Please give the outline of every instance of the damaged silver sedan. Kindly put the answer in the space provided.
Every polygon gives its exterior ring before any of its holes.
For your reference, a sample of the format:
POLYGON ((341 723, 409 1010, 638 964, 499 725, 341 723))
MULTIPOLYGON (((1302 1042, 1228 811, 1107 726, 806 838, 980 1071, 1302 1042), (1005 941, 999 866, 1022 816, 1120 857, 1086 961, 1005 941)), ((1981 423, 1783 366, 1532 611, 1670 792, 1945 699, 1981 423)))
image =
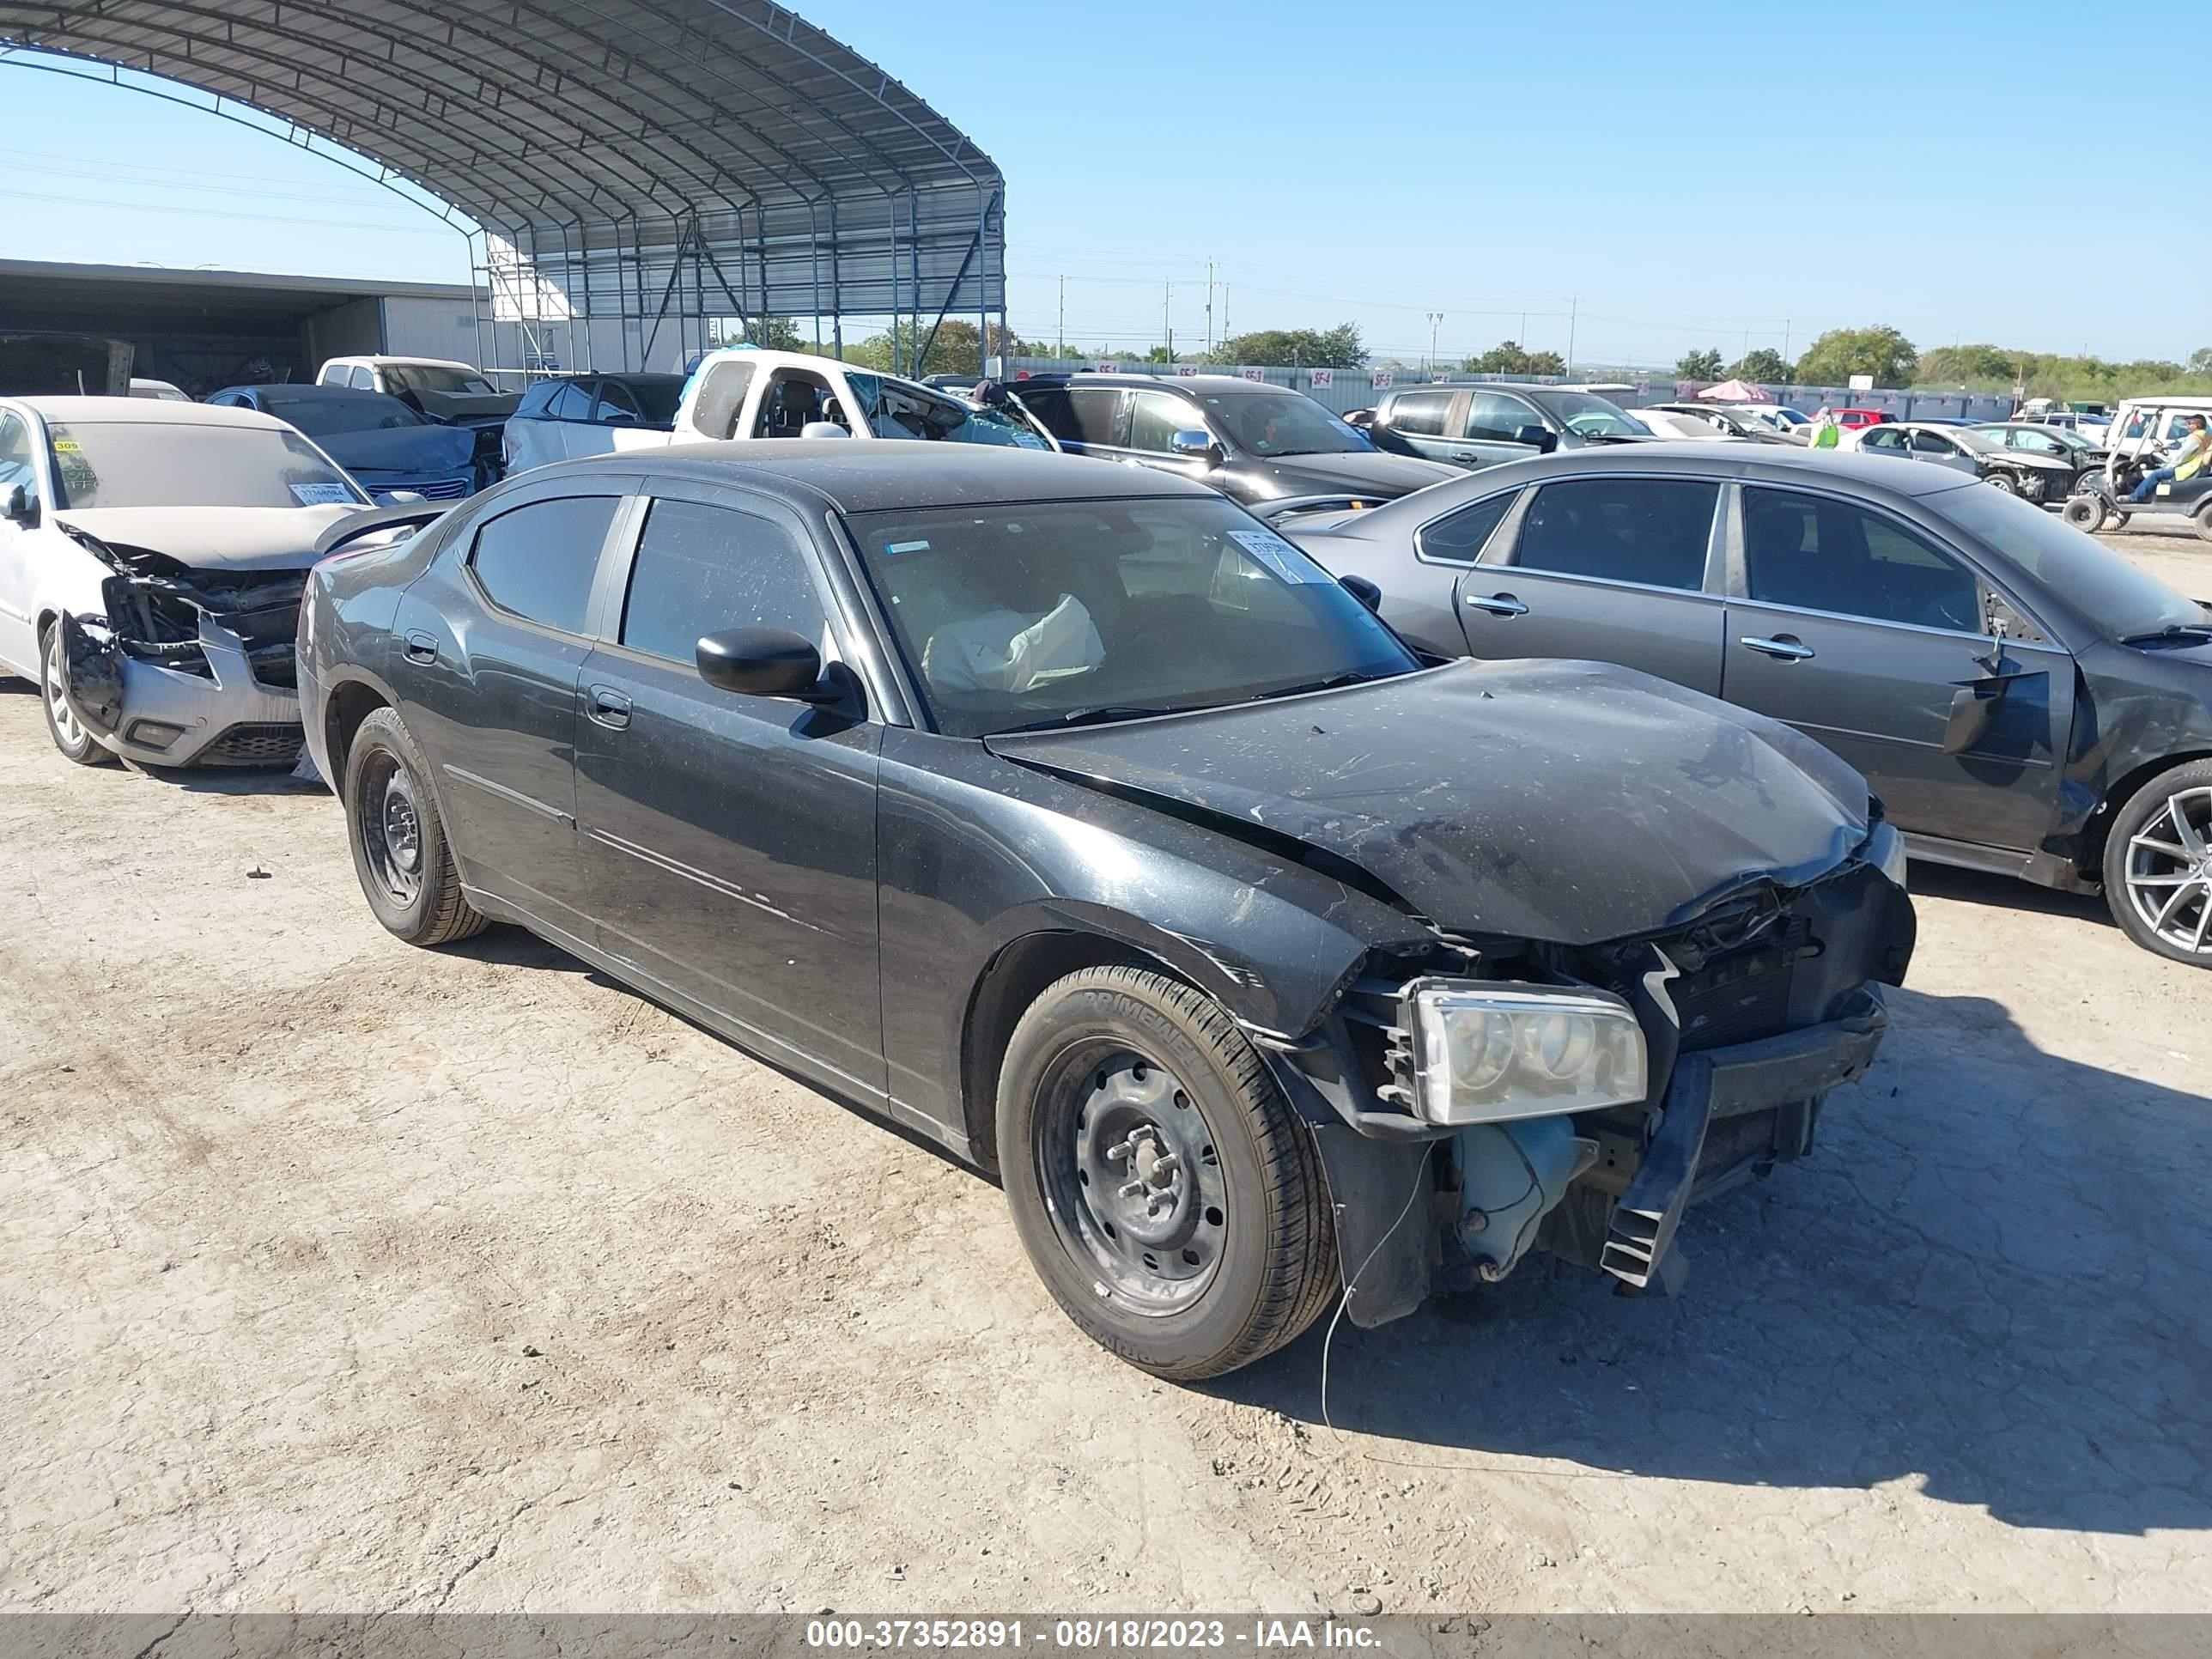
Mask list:
POLYGON ((318 538, 335 523, 372 505, 356 484, 311 441, 282 422, 249 410, 118 398, 0 399, 0 669, 40 681, 52 738, 65 758, 90 765, 117 757, 153 765, 291 763, 302 745, 294 662, 299 603, 318 538))

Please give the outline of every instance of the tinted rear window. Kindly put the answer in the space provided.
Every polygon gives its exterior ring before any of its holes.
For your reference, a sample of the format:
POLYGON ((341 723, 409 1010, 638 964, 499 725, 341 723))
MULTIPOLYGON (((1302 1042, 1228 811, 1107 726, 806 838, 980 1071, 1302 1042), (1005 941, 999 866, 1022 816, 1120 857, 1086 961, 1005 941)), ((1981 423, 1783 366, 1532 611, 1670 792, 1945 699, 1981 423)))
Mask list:
POLYGON ((498 607, 541 624, 572 633, 583 633, 597 562, 620 498, 609 495, 560 498, 528 503, 490 519, 478 529, 470 563, 484 591, 498 607))

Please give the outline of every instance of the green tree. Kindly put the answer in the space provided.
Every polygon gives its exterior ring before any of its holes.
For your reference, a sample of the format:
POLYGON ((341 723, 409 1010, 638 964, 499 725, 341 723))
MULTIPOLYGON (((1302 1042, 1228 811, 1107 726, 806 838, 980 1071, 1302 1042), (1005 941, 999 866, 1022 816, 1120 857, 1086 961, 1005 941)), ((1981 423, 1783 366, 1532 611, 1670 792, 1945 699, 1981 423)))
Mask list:
POLYGON ((1676 362, 1675 374, 1680 380, 1717 380, 1723 373, 1723 355, 1717 349, 1687 351, 1676 362))
POLYGON ((1807 385, 1845 385, 1852 375, 1869 374, 1877 387, 1893 388, 1911 385, 1917 370, 1918 354, 1910 341, 1893 326, 1876 325, 1865 328, 1832 330, 1820 336, 1797 362, 1796 380, 1807 385))
POLYGON ((1481 355, 1463 359, 1460 368, 1466 373, 1501 374, 1525 374, 1538 372, 1531 368, 1532 357, 1516 341, 1506 340, 1481 355))
POLYGON ((1768 347, 1759 347, 1750 350, 1727 371, 1729 377, 1756 384, 1785 384, 1790 379, 1790 365, 1778 351, 1768 347))
POLYGON ((1321 367, 1352 369, 1364 365, 1368 356, 1355 324, 1348 322, 1322 331, 1309 329, 1260 331, 1228 337, 1206 359, 1214 364, 1263 367, 1321 367))
MULTIPOLYGON (((979 370, 981 336, 975 321, 948 316, 935 325, 933 337, 929 325, 902 322, 896 326, 897 372, 914 378, 936 374, 975 374, 979 370), (927 360, 917 366, 914 359, 926 341, 928 345, 927 360)), ((887 331, 845 347, 842 359, 856 366, 886 374, 893 371, 893 331, 887 331)), ((1006 355, 1027 355, 1029 349, 1018 337, 1008 334, 1005 341, 1012 348, 1006 355)), ((1002 343, 1000 329, 994 324, 991 337, 994 356, 1002 343)))
POLYGON ((1526 373, 1536 375, 1560 376, 1566 373, 1566 365, 1563 357, 1556 352, 1547 350, 1528 354, 1526 373))
POLYGON ((2212 374, 2212 347, 2199 348, 2191 355, 2188 364, 2189 372, 2198 374, 2212 374))

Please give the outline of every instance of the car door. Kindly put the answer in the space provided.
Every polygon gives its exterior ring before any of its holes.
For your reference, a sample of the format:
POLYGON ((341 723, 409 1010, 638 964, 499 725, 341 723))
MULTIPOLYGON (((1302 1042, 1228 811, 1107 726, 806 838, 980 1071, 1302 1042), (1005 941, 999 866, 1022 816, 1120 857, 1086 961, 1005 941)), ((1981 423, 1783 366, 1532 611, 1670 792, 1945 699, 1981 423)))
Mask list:
POLYGON ((1115 386, 1079 386, 1064 388, 1046 388, 1022 394, 1031 410, 1052 430, 1066 452, 1080 454, 1103 453, 1108 459, 1126 442, 1125 391, 1115 386))
POLYGON ((1365 541, 1354 535, 1316 538, 1301 544, 1335 575, 1359 575, 1375 582, 1382 593, 1382 616, 1409 642, 1437 656, 1457 657, 1467 651, 1466 636, 1459 620, 1458 579, 1474 563, 1525 491, 1515 487, 1455 507, 1419 526, 1409 550, 1401 544, 1365 541))
POLYGON ((1206 482, 1227 451, 1195 402, 1172 392, 1135 389, 1128 393, 1128 422, 1125 443, 1115 457, 1197 482, 1206 482), (1215 448, 1214 453, 1187 454, 1178 453, 1174 443, 1179 434, 1201 433, 1215 448))
POLYGON ((600 560, 636 477, 556 481, 507 499, 464 532, 465 544, 439 559, 401 595, 392 625, 402 651, 393 671, 403 715, 429 761, 465 880, 520 907, 550 927, 589 938, 575 824, 574 756, 577 684, 590 647, 600 560))
POLYGON ((1455 608, 1470 654, 1481 658, 1576 658, 1621 664, 1712 696, 1720 694, 1726 604, 1716 589, 1722 562, 1717 509, 1722 488, 1716 480, 1615 473, 1545 483, 1516 509, 1518 521, 1490 538, 1480 560, 1459 578, 1455 608))
POLYGON ((2014 638, 1994 640, 1983 622, 1993 603, 2010 606, 1960 553, 1886 512, 1839 495, 1747 485, 1741 489, 1741 557, 1730 571, 1723 693, 1729 701, 1796 726, 1864 773, 1900 828, 1917 835, 2025 851, 2037 847, 2051 821, 2072 723, 2073 662, 2063 648, 2037 635, 2015 605, 2014 638), (1963 702, 1996 701, 1987 726, 1959 752, 1946 752, 1963 702))
POLYGON ((1898 459, 1911 459, 1910 434, 1895 425, 1882 424, 1862 428, 1855 446, 1863 453, 1898 459))
POLYGON ((740 626, 788 629, 816 642, 826 664, 848 660, 842 625, 806 527, 779 503, 718 487, 659 482, 649 485, 632 556, 611 581, 606 617, 577 688, 577 805, 601 947, 630 969, 668 988, 769 1048, 878 1095, 886 1087, 877 963, 876 786, 881 728, 858 709, 834 709, 714 690, 698 676, 695 649, 701 635, 740 626))
MULTIPOLYGON (((37 647, 33 603, 33 567, 39 532, 24 524, 0 517, 0 665, 25 678, 37 677, 37 647)), ((39 442, 27 421, 13 412, 0 412, 0 504, 4 504, 17 487, 24 490, 27 502, 37 508, 41 524, 47 499, 38 456, 39 442)))
POLYGON ((1548 432, 1549 426, 1534 404, 1515 394, 1492 388, 1478 388, 1469 392, 1461 419, 1462 442, 1444 458, 1462 465, 1480 466, 1525 459, 1543 453, 1543 447, 1522 441, 1522 434, 1530 428, 1548 432))
POLYGON ((1934 462, 1978 477, 1982 471, 1979 461, 1947 435, 1921 428, 1910 434, 1910 449, 1914 459, 1934 462))

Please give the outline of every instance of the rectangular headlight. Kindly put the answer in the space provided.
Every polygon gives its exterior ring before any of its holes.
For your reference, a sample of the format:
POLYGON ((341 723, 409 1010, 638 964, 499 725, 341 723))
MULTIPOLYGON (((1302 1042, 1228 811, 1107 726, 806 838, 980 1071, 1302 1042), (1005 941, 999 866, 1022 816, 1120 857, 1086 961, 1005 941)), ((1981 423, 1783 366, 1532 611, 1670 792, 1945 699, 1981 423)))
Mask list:
POLYGON ((1643 1032, 1627 1004, 1606 994, 1492 985, 1473 981, 1428 978, 1412 981, 1401 994, 1412 1041, 1415 1111, 1431 1123, 1456 1125, 1546 1116, 1640 1102, 1648 1093, 1647 1056, 1643 1032))

